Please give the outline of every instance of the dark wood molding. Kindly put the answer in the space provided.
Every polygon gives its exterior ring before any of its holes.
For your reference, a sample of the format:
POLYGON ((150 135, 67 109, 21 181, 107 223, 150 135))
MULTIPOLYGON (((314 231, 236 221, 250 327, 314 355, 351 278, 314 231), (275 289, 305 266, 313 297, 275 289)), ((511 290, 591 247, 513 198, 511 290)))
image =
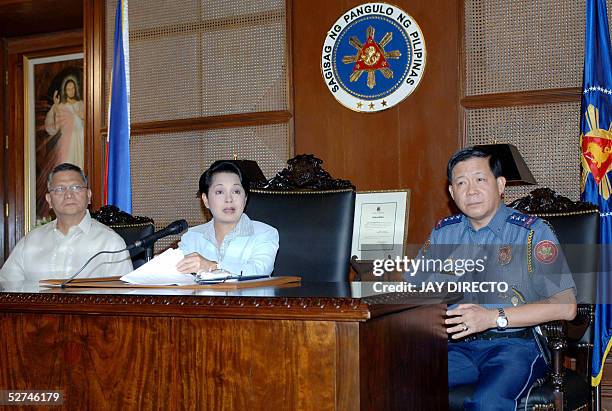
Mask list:
POLYGON ((85 130, 86 150, 85 167, 89 178, 92 191, 92 207, 98 210, 104 203, 103 193, 104 187, 104 156, 105 146, 100 131, 104 122, 105 111, 104 106, 105 99, 104 90, 104 69, 105 65, 104 54, 105 25, 104 0, 84 0, 84 60, 85 82, 84 92, 85 106, 85 130))
MULTIPOLYGON (((282 110, 283 111, 275 111, 248 113, 235 114, 214 116, 151 122, 141 123, 133 123, 131 126, 131 134, 136 135, 179 132, 195 130, 199 130, 229 128, 264 125, 286 123, 292 118, 291 112, 282 110)), ((101 128, 101 134, 106 135, 108 128, 101 128)))
POLYGON ((5 145, 5 140, 8 136, 8 103, 8 95, 5 86, 5 78, 8 74, 6 63, 7 58, 6 47, 6 41, 0 38, 0 73, 1 77, 0 86, 0 98, 3 103, 0 109, 0 126, 2 146, 2 167, 0 167, 0 225, 2 228, 0 236, 0 264, 4 264, 5 257, 8 257, 8 250, 6 247, 6 240, 8 237, 8 227, 5 215, 6 194, 8 186, 6 168, 9 159, 9 155, 5 145))
POLYGON ((457 21, 459 35, 457 40, 458 68, 458 98, 459 100, 457 105, 458 131, 459 147, 464 147, 467 143, 466 113, 466 109, 461 102, 465 97, 467 77, 466 72, 467 63, 465 49, 465 0, 460 0, 458 6, 459 11, 458 12, 457 21))
POLYGON ((79 312, 91 315, 101 315, 120 312, 124 315, 146 314, 152 316, 191 316, 206 309, 207 315, 221 318, 243 318, 250 313, 260 318, 297 318, 315 320, 354 321, 364 321, 372 317, 369 305, 363 300, 347 297, 289 297, 285 298, 265 297, 228 297, 133 295, 121 294, 76 294, 49 289, 50 293, 0 293, 0 309, 5 312, 42 312, 46 313, 79 312))
POLYGON ((82 28, 83 14, 83 0, 0 0, 0 37, 5 38, 10 38, 23 37, 29 35, 39 35, 47 33, 65 31, 82 28))
POLYGON ((294 116, 295 114, 294 99, 294 61, 293 45, 294 41, 294 5, 293 7, 294 0, 285 0, 286 26, 286 59, 287 81, 287 101, 288 109, 292 116, 288 123, 290 140, 289 141, 290 145, 289 150, 289 157, 293 157, 295 154, 295 137, 294 116))
POLYGON ((580 101, 581 95, 581 88, 559 88, 557 89, 532 90, 516 92, 497 93, 469 96, 464 97, 461 101, 461 105, 466 109, 474 109, 503 107, 558 103, 580 101))
POLYGON ((30 57, 41 57, 47 55, 56 55, 59 50, 64 51, 66 47, 73 46, 77 46, 81 50, 83 43, 83 31, 82 29, 68 31, 14 38, 6 39, 7 52, 10 54, 27 53, 32 53, 30 57), (53 47, 56 43, 58 47, 53 47))

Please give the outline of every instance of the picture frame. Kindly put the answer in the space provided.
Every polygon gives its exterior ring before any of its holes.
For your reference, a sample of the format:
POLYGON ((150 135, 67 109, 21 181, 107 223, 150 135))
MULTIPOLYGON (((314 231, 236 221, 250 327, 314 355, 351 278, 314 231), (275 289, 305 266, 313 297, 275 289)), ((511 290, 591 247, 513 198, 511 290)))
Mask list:
POLYGON ((53 216, 45 198, 47 192, 46 178, 54 166, 63 162, 70 162, 84 169, 85 147, 85 134, 83 90, 84 83, 83 66, 83 52, 68 53, 37 57, 23 56, 24 89, 23 94, 24 126, 24 224, 26 233, 36 226, 52 220, 53 216))
POLYGON ((362 261, 400 257, 404 256, 407 243, 410 199, 410 189, 400 189, 398 190, 363 191, 356 193, 354 221, 351 251, 351 255, 362 261))

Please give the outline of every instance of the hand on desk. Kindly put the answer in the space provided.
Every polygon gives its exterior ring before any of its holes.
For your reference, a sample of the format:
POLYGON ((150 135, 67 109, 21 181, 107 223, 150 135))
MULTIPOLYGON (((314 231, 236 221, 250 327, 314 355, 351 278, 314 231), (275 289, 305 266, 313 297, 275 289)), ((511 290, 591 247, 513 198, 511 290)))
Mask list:
POLYGON ((200 271, 212 272, 218 268, 217 262, 209 260, 203 257, 198 253, 194 252, 194 253, 189 254, 179 261, 176 266, 177 270, 183 273, 196 273, 200 271))

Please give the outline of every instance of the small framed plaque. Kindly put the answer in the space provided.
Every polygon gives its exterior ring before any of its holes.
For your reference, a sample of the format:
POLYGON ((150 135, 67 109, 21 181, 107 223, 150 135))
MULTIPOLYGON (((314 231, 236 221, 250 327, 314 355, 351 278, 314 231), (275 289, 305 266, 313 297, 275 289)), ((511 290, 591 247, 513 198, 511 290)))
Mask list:
POLYGON ((409 215, 410 190, 406 189, 394 190, 357 192, 356 199, 351 254, 359 260, 368 260, 392 258, 404 255, 407 239, 409 215))

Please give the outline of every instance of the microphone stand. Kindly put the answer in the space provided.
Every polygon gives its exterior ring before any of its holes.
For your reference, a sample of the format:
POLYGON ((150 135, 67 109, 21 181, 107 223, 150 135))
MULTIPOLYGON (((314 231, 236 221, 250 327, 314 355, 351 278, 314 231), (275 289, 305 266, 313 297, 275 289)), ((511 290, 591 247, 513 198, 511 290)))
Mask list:
POLYGON ((127 247, 123 249, 114 251, 101 251, 95 254, 87 260, 85 264, 73 275, 65 281, 60 284, 60 288, 65 288, 67 284, 77 277, 90 262, 99 255, 107 253, 108 254, 113 254, 122 252, 130 250, 132 248, 134 248, 133 245, 131 247, 127 247))
POLYGON ((104 253, 111 254, 127 251, 140 247, 145 247, 164 237, 174 234, 178 234, 187 229, 188 225, 187 221, 183 219, 184 220, 178 220, 172 223, 165 228, 141 239, 136 241, 123 249, 115 251, 101 251, 95 254, 90 258, 86 262, 77 272, 65 281, 60 284, 60 288, 63 288, 81 273, 84 268, 96 257, 104 253))

